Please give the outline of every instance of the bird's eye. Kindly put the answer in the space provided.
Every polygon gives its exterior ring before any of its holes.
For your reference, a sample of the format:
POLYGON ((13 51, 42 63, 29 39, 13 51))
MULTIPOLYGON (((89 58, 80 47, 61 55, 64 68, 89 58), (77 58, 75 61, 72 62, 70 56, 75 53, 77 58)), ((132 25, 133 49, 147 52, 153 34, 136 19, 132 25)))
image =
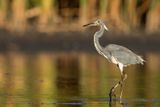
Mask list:
POLYGON ((98 25, 101 23, 100 20, 97 20, 96 23, 98 25))
POLYGON ((100 20, 96 21, 99 23, 100 23, 100 20))

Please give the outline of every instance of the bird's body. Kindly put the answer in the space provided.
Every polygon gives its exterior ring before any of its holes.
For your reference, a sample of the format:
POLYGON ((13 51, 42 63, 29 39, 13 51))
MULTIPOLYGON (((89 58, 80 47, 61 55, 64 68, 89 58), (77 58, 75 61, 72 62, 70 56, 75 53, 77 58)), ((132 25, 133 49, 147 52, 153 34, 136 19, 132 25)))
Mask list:
POLYGON ((132 64, 143 64, 144 60, 139 56, 137 55, 127 48, 119 45, 114 44, 110 44, 105 47, 102 47, 99 42, 99 38, 103 36, 104 30, 108 30, 108 29, 105 25, 101 20, 98 20, 93 23, 91 23, 84 26, 100 26, 100 30, 95 33, 94 36, 94 44, 97 51, 97 52, 109 60, 109 62, 111 62, 118 65, 119 68, 122 73, 123 71, 123 67, 125 67, 132 64))
MULTIPOLYGON (((124 66, 125 67, 132 64, 143 64, 143 59, 139 56, 134 53, 130 50, 122 46, 114 44, 110 44, 104 48, 104 54, 107 50, 109 54, 109 55, 115 58, 116 61, 122 63, 124 66)), ((111 61, 112 63, 112 59, 111 58, 107 58, 111 61)))
POLYGON ((121 80, 111 89, 110 94, 112 94, 112 93, 115 89, 115 88, 121 84, 121 86, 123 82, 127 77, 127 76, 123 70, 123 68, 129 66, 127 65, 138 64, 143 64, 144 60, 138 55, 137 55, 133 52, 127 48, 119 45, 114 44, 110 44, 105 47, 102 47, 99 42, 99 38, 103 36, 104 31, 107 30, 108 32, 108 29, 103 22, 104 21, 98 20, 95 21, 95 22, 84 25, 85 26, 99 26, 100 28, 100 30, 95 33, 94 36, 94 45, 98 53, 100 54, 109 60, 109 62, 111 62, 117 65, 118 65, 119 68, 121 72, 122 80, 121 80))
MULTIPOLYGON (((118 45, 114 44, 110 44, 106 46, 103 50, 104 55, 106 55, 105 57, 111 62, 115 64, 119 64, 118 65, 119 68, 121 63, 123 67, 127 67, 128 65, 135 64, 143 64, 143 62, 144 60, 139 56, 134 53, 130 50, 125 47, 118 45)), ((120 69, 121 73, 123 70, 121 67, 120 69)))

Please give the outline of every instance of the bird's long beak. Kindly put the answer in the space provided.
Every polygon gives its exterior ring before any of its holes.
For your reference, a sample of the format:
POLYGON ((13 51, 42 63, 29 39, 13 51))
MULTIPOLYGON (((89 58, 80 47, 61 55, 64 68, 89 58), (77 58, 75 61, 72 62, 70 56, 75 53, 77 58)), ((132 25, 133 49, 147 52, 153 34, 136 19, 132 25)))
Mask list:
POLYGON ((90 23, 83 25, 83 27, 92 26, 95 24, 93 23, 90 23))

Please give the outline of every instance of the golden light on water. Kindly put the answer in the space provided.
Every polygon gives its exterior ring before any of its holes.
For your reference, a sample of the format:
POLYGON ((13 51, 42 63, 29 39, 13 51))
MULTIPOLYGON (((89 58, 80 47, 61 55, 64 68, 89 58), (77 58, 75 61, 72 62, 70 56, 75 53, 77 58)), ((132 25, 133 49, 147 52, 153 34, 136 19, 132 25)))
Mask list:
MULTIPOLYGON (((118 69, 116 65, 111 64, 102 57, 97 54, 81 53, 42 53, 28 54, 19 52, 13 53, 0 54, 0 62, 1 68, 0 77, 0 91, 1 95, 0 98, 4 105, 4 106, 11 105, 15 106, 20 105, 29 104, 33 102, 38 105, 44 106, 50 103, 59 102, 68 102, 78 99, 89 98, 108 98, 108 93, 110 89, 120 78, 120 74, 118 69)), ((153 98, 158 99, 160 94, 159 91, 160 90, 159 83, 159 66, 157 66, 159 63, 157 58, 159 58, 159 54, 146 54, 146 62, 144 66, 134 65, 129 67, 125 69, 128 75, 128 79, 126 80, 124 88, 125 92, 124 94, 125 98, 132 99, 148 99, 153 98), (152 68, 151 64, 156 65, 152 68)), ((92 105, 96 107, 96 103, 92 105)), ((98 100, 97 102, 98 106, 99 104, 98 100)), ((85 106, 90 106, 89 104, 85 106)), ((116 92, 119 94, 119 91, 116 92)), ((107 106, 104 104, 105 107, 107 106)))

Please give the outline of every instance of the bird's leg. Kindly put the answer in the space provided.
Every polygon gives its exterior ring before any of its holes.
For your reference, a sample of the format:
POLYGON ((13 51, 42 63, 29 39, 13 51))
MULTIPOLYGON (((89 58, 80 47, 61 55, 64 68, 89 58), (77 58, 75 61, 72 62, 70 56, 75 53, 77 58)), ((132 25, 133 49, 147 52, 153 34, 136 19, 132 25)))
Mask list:
POLYGON ((127 75, 124 71, 121 75, 121 80, 110 89, 110 91, 109 95, 110 101, 112 100, 112 96, 115 96, 115 90, 120 84, 120 88, 121 89, 120 93, 121 91, 120 96, 120 104, 121 102, 121 101, 123 93, 123 82, 127 79, 127 75))
MULTIPOLYGON (((121 84, 122 79, 110 89, 110 93, 109 94, 110 100, 112 100, 112 96, 116 97, 115 93, 115 89, 121 84)), ((119 67, 120 68, 118 64, 117 63, 117 67, 119 67)))
POLYGON ((123 82, 127 79, 127 75, 124 71, 121 76, 121 82, 120 87, 121 85, 120 89, 121 87, 120 93, 121 91, 120 96, 120 103, 122 103, 121 99, 122 101, 123 91, 123 82))
POLYGON ((120 90, 120 104, 122 104, 122 100, 123 92, 123 81, 124 75, 121 75, 121 79, 120 90))
POLYGON ((110 91, 109 95, 110 101, 112 100, 112 96, 115 96, 116 97, 115 93, 115 89, 121 84, 122 80, 121 80, 111 88, 110 91))
POLYGON ((111 103, 112 99, 113 96, 116 97, 115 92, 115 88, 113 86, 110 90, 109 95, 110 101, 111 103))

